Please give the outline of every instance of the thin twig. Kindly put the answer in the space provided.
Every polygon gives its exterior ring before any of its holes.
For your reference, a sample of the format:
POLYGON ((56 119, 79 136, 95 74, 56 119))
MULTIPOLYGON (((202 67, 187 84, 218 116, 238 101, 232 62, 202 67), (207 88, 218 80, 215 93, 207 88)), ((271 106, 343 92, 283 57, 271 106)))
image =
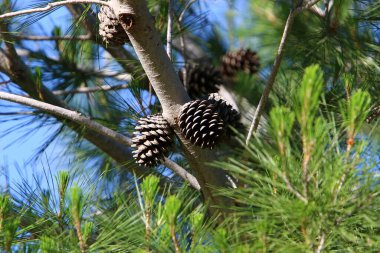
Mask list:
POLYGON ((0 116, 7 116, 22 115, 35 115, 38 113, 35 111, 21 111, 19 112, 2 112, 1 111, 0 116))
MULTIPOLYGON (((100 134, 108 137, 124 145, 129 146, 133 145, 131 139, 124 135, 116 132, 94 121, 78 112, 69 110, 58 106, 53 105, 33 99, 17 95, 4 92, 0 92, 0 99, 9 101, 39 109, 48 113, 71 121, 88 128, 100 134)), ((200 187, 196 178, 190 174, 183 168, 174 162, 165 157, 164 165, 169 168, 175 172, 192 186, 199 191, 200 187)))
POLYGON ((281 175, 283 179, 287 186, 288 190, 294 194, 296 196, 302 201, 306 204, 308 203, 307 199, 293 187, 290 181, 285 173, 281 173, 283 174, 281 175))
POLYGON ((82 253, 87 253, 87 244, 84 240, 83 235, 81 229, 81 223, 80 219, 76 219, 75 218, 74 225, 79 242, 80 249, 82 253))
POLYGON ((181 22, 182 22, 183 19, 187 11, 191 6, 191 5, 197 1, 198 0, 190 0, 185 6, 180 15, 178 19, 180 23, 181 22))
POLYGON ((0 85, 3 85, 11 83, 11 80, 6 80, 8 81, 4 81, 0 82, 0 85))
POLYGON ((184 63, 184 68, 182 69, 183 79, 183 83, 186 88, 187 86, 187 65, 188 59, 186 51, 186 45, 184 36, 182 32, 182 28, 181 23, 178 18, 176 23, 178 27, 178 28, 180 31, 180 43, 181 51, 184 63))
POLYGON ((316 253, 321 253, 323 249, 325 241, 325 237, 326 237, 324 233, 323 233, 320 240, 318 247, 316 251, 316 253))
POLYGON ((97 4, 109 6, 109 3, 101 0, 64 0, 66 1, 62 1, 49 3, 44 7, 23 10, 12 12, 7 13, 0 15, 0 19, 10 18, 12 17, 33 13, 40 12, 44 12, 56 7, 72 4, 87 4, 85 3, 92 4, 97 4))
POLYGON ((304 5, 290 11, 290 12, 285 25, 284 30, 275 60, 267 83, 260 100, 254 115, 246 140, 246 144, 248 144, 252 135, 257 129, 259 125, 260 119, 272 88, 280 66, 282 59, 284 51, 285 46, 296 15, 304 10, 309 8, 321 0, 314 0, 310 1, 304 5))
POLYGON ((90 93, 103 91, 103 92, 107 91, 111 91, 129 88, 129 84, 122 84, 120 85, 113 85, 115 86, 104 85, 96 87, 82 87, 77 89, 71 90, 57 90, 52 92, 53 94, 58 95, 78 94, 81 93, 90 93))
POLYGON ((172 28, 173 10, 174 0, 167 0, 169 1, 168 6, 168 16, 167 33, 167 53, 170 59, 172 59, 172 28))
POLYGON ((17 40, 21 40, 40 41, 50 41, 69 40, 76 40, 83 41, 92 40, 92 37, 89 33, 88 35, 84 35, 70 36, 72 35, 66 36, 49 36, 29 35, 11 35, 10 38, 17 40))
POLYGON ((164 161, 164 165, 171 169, 172 170, 177 174, 188 182, 189 182, 191 186, 197 190, 200 190, 201 188, 197 180, 193 175, 188 172, 183 168, 171 160, 167 158, 165 158, 164 161))
POLYGON ((257 129, 259 125, 260 118, 267 100, 271 91, 273 85, 280 66, 280 65, 284 51, 285 45, 289 35, 296 13, 292 10, 289 15, 286 23, 280 44, 274 63, 273 68, 264 91, 262 95, 256 110, 250 127, 248 135, 246 140, 246 144, 248 144, 252 135, 257 129))
POLYGON ((322 10, 322 9, 317 6, 313 6, 309 8, 310 11, 316 15, 321 18, 325 18, 326 16, 326 12, 322 10))
POLYGON ((172 225, 170 227, 170 232, 172 239, 175 249, 175 252, 177 253, 181 253, 181 249, 177 238, 176 236, 175 227, 176 226, 172 225))

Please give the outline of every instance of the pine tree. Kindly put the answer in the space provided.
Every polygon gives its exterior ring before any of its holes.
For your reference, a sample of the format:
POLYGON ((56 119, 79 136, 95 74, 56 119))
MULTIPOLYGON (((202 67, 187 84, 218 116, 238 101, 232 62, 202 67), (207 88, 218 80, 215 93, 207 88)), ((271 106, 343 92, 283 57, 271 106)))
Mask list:
MULTIPOLYGON (((0 125, 17 122, 0 136, 17 136, 23 141, 39 130, 46 131, 46 138, 32 160, 47 159, 42 174, 27 178, 20 174, 21 181, 0 192, 0 248, 2 252, 330 252, 375 252, 380 247, 378 161, 378 121, 380 65, 379 24, 380 4, 374 0, 278 1, 227 1, 229 8, 225 16, 227 30, 210 17, 207 11, 217 7, 200 1, 94 0, 39 1, 35 4, 18 6, 15 1, 5 0, 0 5, 0 98, 3 102, 0 125), (66 170, 54 172, 55 158, 46 151, 59 142, 66 170), (53 25, 45 23, 44 16, 59 17, 53 25), (63 17, 54 12, 59 7, 65 9, 63 17)), ((19 171, 35 169, 37 162, 20 167, 19 171)), ((16 137, 12 145, 20 145, 16 137)))

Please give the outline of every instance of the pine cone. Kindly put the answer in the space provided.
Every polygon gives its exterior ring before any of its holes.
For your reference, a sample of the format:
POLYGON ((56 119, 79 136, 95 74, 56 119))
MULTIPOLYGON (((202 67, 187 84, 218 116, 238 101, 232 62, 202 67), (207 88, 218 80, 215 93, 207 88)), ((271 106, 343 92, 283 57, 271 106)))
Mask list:
MULTIPOLYGON (((210 94, 208 99, 211 104, 214 104, 221 118, 226 126, 229 125, 235 128, 241 129, 239 128, 243 125, 241 125, 240 120, 240 113, 235 109, 217 93, 214 93, 210 94)), ((228 134, 231 134, 230 129, 227 129, 228 134)))
POLYGON ((202 148, 208 148, 212 149, 223 133, 224 131, 224 126, 223 121, 219 115, 215 105, 211 103, 207 100, 196 100, 186 103, 183 107, 179 120, 179 124, 181 131, 184 135, 186 139, 189 139, 192 143, 201 147, 202 148))
POLYGON ((234 52, 229 52, 224 55, 222 59, 222 64, 221 68, 222 72, 225 76, 232 77, 236 75, 238 71, 243 71, 248 74, 253 74, 258 72, 260 65, 259 56, 258 58, 257 53, 249 49, 241 49, 234 52))
MULTIPOLYGON (((212 66, 204 66, 188 65, 187 67, 186 65, 187 83, 184 85, 189 95, 193 99, 197 99, 206 97, 210 93, 219 91, 218 85, 222 84, 222 78, 221 73, 212 66)), ((179 77, 184 84, 184 68, 179 73, 179 77)))
POLYGON ((132 139, 133 144, 132 147, 136 148, 133 156, 138 164, 150 167, 156 166, 164 157, 166 153, 167 154, 169 146, 172 144, 172 135, 173 133, 168 122, 165 120, 161 114, 157 114, 145 118, 141 118, 138 122, 135 128, 134 136, 132 139))
POLYGON ((107 6, 101 6, 99 11, 98 16, 100 22, 99 27, 99 33, 105 43, 114 46, 121 46, 126 43, 129 42, 129 39, 123 28, 119 22, 115 14, 111 8, 107 6))
POLYGON ((374 107, 367 117, 366 122, 369 123, 370 123, 376 119, 380 116, 380 105, 379 105, 375 107, 374 107))

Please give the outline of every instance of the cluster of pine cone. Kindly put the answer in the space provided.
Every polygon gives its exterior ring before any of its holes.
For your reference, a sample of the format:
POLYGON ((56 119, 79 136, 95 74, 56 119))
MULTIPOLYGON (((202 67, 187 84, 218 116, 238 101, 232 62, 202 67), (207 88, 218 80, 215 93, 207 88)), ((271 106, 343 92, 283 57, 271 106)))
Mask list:
MULTIPOLYGON (((220 97, 217 93, 212 93, 207 99, 190 101, 183 106, 179 120, 179 126, 184 137, 194 144, 202 148, 207 148, 211 149, 221 140, 223 136, 231 134, 229 126, 235 127, 239 127, 240 114, 233 107, 220 97)), ((149 167, 157 166, 164 158, 173 143, 173 132, 169 124, 160 113, 149 117, 139 119, 135 128, 134 136, 132 139, 134 150, 134 157, 137 163, 149 167)))
MULTIPOLYGON (((179 127, 184 137, 194 144, 202 148, 212 149, 223 137, 231 134, 231 126, 235 128, 240 128, 240 113, 224 100, 217 93, 224 79, 235 77, 238 72, 244 72, 248 74, 254 74, 258 72, 260 64, 257 54, 249 49, 240 49, 240 50, 226 53, 221 60, 221 66, 219 70, 212 66, 194 65, 189 65, 179 73, 180 78, 183 83, 190 97, 195 100, 185 104, 182 109, 179 119, 179 127)), ((173 143, 173 132, 169 124, 160 113, 144 118, 140 118, 136 125, 134 135, 132 139, 134 151, 133 152, 136 162, 140 165, 151 167, 158 165, 162 161, 169 151, 170 147, 173 143)), ((112 9, 107 6, 102 6, 98 14, 99 22, 99 33, 106 45, 117 46, 121 46, 129 41, 128 37, 118 20, 112 9)))
POLYGON ((224 83, 224 79, 235 77, 239 72, 243 72, 247 74, 254 74, 258 72, 260 66, 260 62, 257 53, 249 49, 242 48, 236 51, 227 52, 221 59, 221 65, 219 69, 209 65, 206 66, 202 65, 188 65, 179 72, 180 79, 184 84, 189 95, 192 99, 203 98, 210 93, 217 92, 220 85, 224 83), (186 81, 185 78, 184 73, 186 73, 186 81))

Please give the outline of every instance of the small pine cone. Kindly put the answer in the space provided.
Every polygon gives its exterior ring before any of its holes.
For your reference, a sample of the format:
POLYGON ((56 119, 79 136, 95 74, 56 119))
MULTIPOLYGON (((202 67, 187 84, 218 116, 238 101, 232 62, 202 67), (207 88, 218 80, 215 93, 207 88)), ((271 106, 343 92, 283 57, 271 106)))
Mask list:
MULTIPOLYGON (((197 99, 206 97, 210 93, 219 91, 218 85, 222 84, 222 78, 221 73, 212 66, 205 66, 187 65, 186 68, 187 84, 186 82, 185 87, 189 95, 193 99, 197 99)), ((179 77, 184 84, 184 68, 179 73, 179 77)))
POLYGON ((114 46, 121 46, 126 43, 129 42, 129 39, 123 28, 119 22, 115 14, 111 8, 107 6, 101 6, 99 11, 98 16, 100 22, 99 27, 99 33, 105 43, 114 46))
POLYGON ((375 107, 374 107, 367 117, 366 122, 369 123, 370 123, 376 119, 380 117, 380 105, 379 105, 375 107))
POLYGON ((226 126, 229 125, 236 128, 240 127, 240 113, 235 109, 217 93, 213 93, 209 95, 208 99, 211 104, 214 104, 221 118, 226 126))
POLYGON ((249 49, 241 49, 234 52, 229 52, 224 55, 222 59, 222 64, 221 68, 222 72, 225 76, 232 77, 236 75, 238 71, 243 71, 248 74, 253 74, 258 72, 260 65, 259 56, 258 58, 257 53, 249 49))
POLYGON ((133 156, 138 164, 150 167, 156 166, 164 157, 173 141, 172 136, 173 133, 168 122, 165 120, 161 114, 157 114, 145 118, 141 118, 137 123, 132 141, 133 143, 132 147, 136 148, 133 156))
POLYGON ((202 148, 208 148, 212 149, 220 138, 224 132, 224 125, 223 121, 219 115, 215 106, 207 100, 196 100, 187 103, 184 105, 180 115, 179 121, 179 125, 182 133, 184 134, 185 138, 190 140, 194 144, 199 146, 202 148))

